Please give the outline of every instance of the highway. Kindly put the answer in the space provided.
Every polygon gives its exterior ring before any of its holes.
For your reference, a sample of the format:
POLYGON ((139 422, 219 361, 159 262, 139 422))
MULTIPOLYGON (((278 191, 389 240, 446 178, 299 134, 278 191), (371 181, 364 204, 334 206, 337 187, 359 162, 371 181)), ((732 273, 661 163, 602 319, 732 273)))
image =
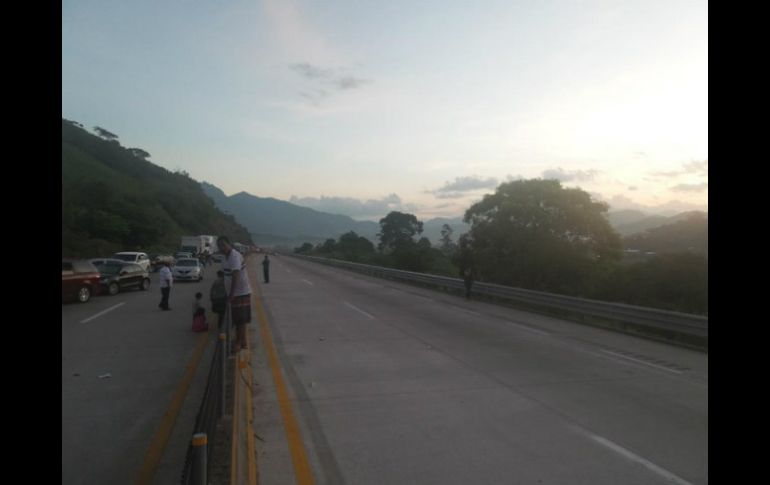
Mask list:
MULTIPOLYGON (((253 364, 256 372, 255 409, 260 484, 300 484, 298 466, 290 451, 297 441, 305 451, 315 483, 356 485, 363 484, 708 484, 708 354, 433 291, 365 276, 283 256, 272 258, 270 283, 258 285, 265 318, 260 322, 256 310, 252 331, 265 324, 276 347, 290 395, 289 403, 278 400, 262 333, 255 339, 253 364), (282 408, 291 407, 299 423, 299 436, 286 432, 282 408)), ((256 274, 255 259, 248 268, 256 274)))
MULTIPOLYGON (((171 311, 163 312, 157 307, 161 297, 156 273, 151 275, 151 288, 147 291, 128 290, 113 296, 99 296, 84 304, 62 304, 62 485, 109 484, 114 485, 135 483, 158 430, 165 423, 174 423, 164 417, 180 387, 202 336, 191 331, 194 292, 201 291, 208 303, 208 290, 215 277, 215 266, 209 266, 203 282, 179 282, 174 285, 170 299, 171 311)), ((200 404, 213 346, 208 345, 198 365, 166 447, 156 446, 154 451, 157 464, 154 484, 178 483, 197 411, 200 404)))

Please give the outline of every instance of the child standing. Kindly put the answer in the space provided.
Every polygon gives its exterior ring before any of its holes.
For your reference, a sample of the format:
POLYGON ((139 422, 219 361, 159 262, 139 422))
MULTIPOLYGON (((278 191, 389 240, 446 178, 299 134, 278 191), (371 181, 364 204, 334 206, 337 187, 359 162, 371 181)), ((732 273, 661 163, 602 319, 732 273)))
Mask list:
POLYGON ((199 292, 195 294, 195 299, 193 303, 193 321, 192 330, 196 332, 202 332, 208 330, 208 326, 206 322, 205 315, 205 310, 201 303, 202 303, 202 293, 199 292))

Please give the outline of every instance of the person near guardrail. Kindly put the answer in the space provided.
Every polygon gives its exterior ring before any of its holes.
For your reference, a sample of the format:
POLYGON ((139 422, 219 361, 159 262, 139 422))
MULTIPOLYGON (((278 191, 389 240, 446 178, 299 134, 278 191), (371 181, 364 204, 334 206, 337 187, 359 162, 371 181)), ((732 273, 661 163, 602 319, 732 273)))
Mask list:
POLYGON ((160 308, 165 311, 171 310, 169 307, 169 302, 170 292, 173 285, 173 276, 169 266, 171 265, 168 261, 164 261, 161 269, 159 273, 160 286, 162 297, 159 307, 160 308))
POLYGON ((461 269, 460 274, 463 280, 466 291, 466 299, 470 299, 472 286, 475 279, 475 271, 472 266, 468 266, 463 269, 461 269))
POLYGON ((262 262, 264 283, 269 283, 269 270, 270 262, 268 258, 268 255, 266 254, 262 262))
POLYGON ((225 255, 225 259, 221 266, 225 276, 225 285, 228 290, 228 296, 231 312, 231 320, 236 329, 236 337, 233 347, 234 351, 247 348, 246 331, 246 326, 251 320, 251 311, 250 298, 251 290, 247 275, 245 262, 243 257, 233 246, 227 236, 220 236, 217 241, 218 249, 225 255))
POLYGON ((227 304, 227 290, 225 286, 224 275, 224 271, 220 270, 217 273, 217 278, 213 283, 210 289, 210 299, 212 306, 212 311, 218 316, 217 325, 219 330, 221 331, 227 304))

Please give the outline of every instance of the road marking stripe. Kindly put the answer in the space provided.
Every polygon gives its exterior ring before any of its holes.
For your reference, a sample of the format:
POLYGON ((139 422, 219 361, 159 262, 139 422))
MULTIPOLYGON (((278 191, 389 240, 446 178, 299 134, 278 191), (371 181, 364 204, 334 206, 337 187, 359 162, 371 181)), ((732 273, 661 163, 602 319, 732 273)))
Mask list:
POLYGON ((644 466, 652 471, 668 480, 681 485, 692 485, 691 483, 660 467, 655 464, 608 440, 600 436, 589 434, 589 437, 595 441, 623 456, 644 466))
POLYGON ((375 319, 375 317, 368 313, 362 310, 347 302, 343 302, 345 305, 354 310, 366 316, 371 319, 375 319))
POLYGON ((312 286, 314 286, 314 284, 312 282, 305 279, 300 280, 312 286))
POLYGON ((277 353, 261 302, 261 295, 256 293, 255 298, 262 339, 267 355, 276 389, 280 410, 283 418, 284 426, 295 472, 295 483, 302 485, 311 485, 315 483, 303 442, 299 425, 294 414, 288 392, 282 376, 280 364, 277 353))
POLYGON ((459 310, 462 312, 476 316, 482 316, 480 313, 469 310, 463 309, 465 308, 459 308, 458 306, 458 310, 459 310))
POLYGON ((111 307, 88 318, 81 321, 80 323, 86 323, 103 315, 125 304, 125 302, 121 302, 111 307))
POLYGON ((620 354, 613 352, 607 350, 601 349, 602 352, 633 361, 642 364, 660 369, 674 373, 681 374, 684 372, 675 370, 654 364, 650 363, 620 354))
POLYGON ((546 336, 552 335, 548 332, 546 332, 541 330, 535 329, 523 324, 509 320, 508 321, 508 322, 513 324, 522 329, 534 333, 546 336))
POLYGON ((144 485, 152 483, 155 474, 166 447, 175 423, 195 374, 196 370, 204 352, 208 338, 208 333, 203 333, 197 338, 196 347, 188 364, 184 375, 164 415, 147 451, 136 482, 137 485, 144 485))

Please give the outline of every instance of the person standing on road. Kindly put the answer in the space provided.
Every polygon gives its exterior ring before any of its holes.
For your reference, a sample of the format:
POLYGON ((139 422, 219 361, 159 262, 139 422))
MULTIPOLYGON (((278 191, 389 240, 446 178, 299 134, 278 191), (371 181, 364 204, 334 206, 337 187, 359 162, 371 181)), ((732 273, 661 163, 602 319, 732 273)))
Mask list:
POLYGON ((169 267, 170 265, 168 261, 165 261, 159 273, 160 286, 162 297, 159 307, 160 308, 165 311, 170 310, 168 303, 171 289, 173 285, 173 276, 169 267))
POLYGON ((246 326, 251 320, 251 311, 250 298, 251 290, 247 275, 245 262, 243 257, 238 251, 234 249, 229 239, 225 236, 220 236, 217 241, 218 249, 225 255, 225 259, 221 266, 225 276, 225 285, 228 290, 232 324, 236 327, 236 338, 233 351, 247 348, 246 337, 246 326))
POLYGON ((224 319, 224 315, 226 310, 227 298, 227 290, 225 286, 224 275, 223 271, 219 270, 217 273, 217 278, 212 285, 210 289, 210 299, 212 306, 212 310, 218 317, 218 328, 221 332, 224 319))
POLYGON ((264 257, 262 264, 263 268, 263 273, 264 281, 265 283, 269 283, 269 270, 270 262, 268 258, 268 257, 267 253, 264 257))

